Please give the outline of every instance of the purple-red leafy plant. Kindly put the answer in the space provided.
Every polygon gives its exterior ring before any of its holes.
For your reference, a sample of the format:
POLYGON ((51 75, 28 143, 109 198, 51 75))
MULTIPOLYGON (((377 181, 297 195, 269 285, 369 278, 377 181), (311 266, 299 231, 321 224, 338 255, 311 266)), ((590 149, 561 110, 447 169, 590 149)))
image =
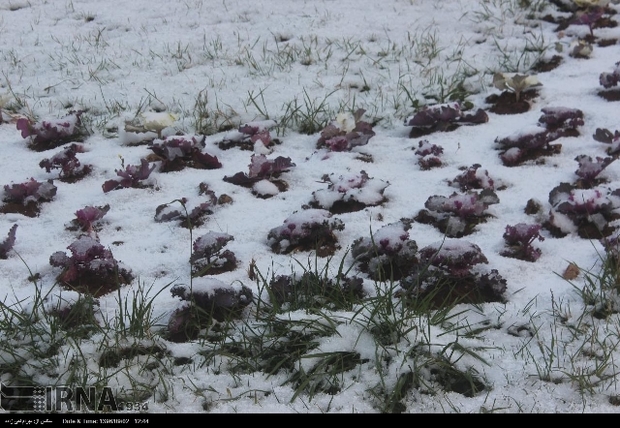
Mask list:
POLYGON ((197 227, 203 224, 206 216, 213 214, 213 210, 219 201, 212 190, 206 189, 200 193, 206 196, 207 200, 192 206, 188 202, 188 198, 181 198, 168 203, 159 205, 156 209, 154 220, 159 223, 163 222, 178 221, 180 226, 187 228, 197 227))
POLYGON ((317 143, 317 148, 326 148, 331 151, 341 152, 342 151, 349 151, 354 147, 366 145, 375 134, 373 130, 373 125, 361 119, 365 112, 365 109, 359 109, 353 113, 340 113, 337 118, 324 128, 317 143))
POLYGON ((115 170, 116 174, 122 179, 118 180, 114 179, 106 181, 102 186, 103 192, 107 193, 107 192, 124 188, 143 188, 147 186, 141 182, 147 180, 152 172, 156 167, 156 165, 149 165, 149 162, 143 158, 141 162, 140 166, 131 165, 127 165, 124 170, 115 170))
POLYGON ((507 288, 505 279, 494 269, 487 273, 481 273, 473 269, 476 265, 489 263, 487 259, 478 246, 470 242, 456 239, 448 239, 427 246, 419 251, 420 262, 415 271, 400 282, 403 292, 399 294, 407 299, 427 300, 430 307, 445 307, 460 303, 476 303, 504 301, 503 294, 507 288))
POLYGON ((229 250, 224 250, 224 248, 230 241, 235 240, 233 236, 225 233, 210 231, 195 240, 193 244, 193 251, 190 259, 190 263, 192 267, 192 275, 195 276, 213 275, 234 270, 237 266, 237 260, 234 253, 229 250))
POLYGON ((428 198, 425 204, 426 209, 419 212, 415 220, 421 223, 432 224, 449 237, 460 237, 471 234, 477 224, 484 222, 489 215, 486 210, 492 204, 499 203, 499 198, 492 190, 486 189, 479 192, 470 192, 463 194, 454 193, 448 197, 435 195, 428 198))
POLYGON ((250 150, 259 153, 265 154, 270 151, 273 146, 280 143, 280 140, 271 138, 270 130, 278 124, 273 120, 266 120, 262 121, 255 121, 246 123, 240 126, 237 131, 232 131, 226 134, 223 140, 217 143, 218 147, 223 150, 227 150, 233 147, 238 147, 243 150, 250 150))
POLYGON ((460 169, 464 172, 448 182, 450 186, 457 187, 464 192, 475 189, 501 190, 505 187, 489 176, 488 170, 482 169, 480 164, 475 164, 470 167, 460 169))
POLYGON ((195 137, 173 136, 150 144, 149 147, 153 152, 161 161, 159 172, 179 171, 187 167, 202 169, 217 169, 223 167, 217 157, 203 152, 206 136, 201 139, 195 137))
POLYGON ((605 157, 607 158, 597 157, 594 161, 589 155, 579 155, 574 160, 578 162, 579 166, 575 173, 580 179, 578 185, 583 188, 590 188, 601 183, 601 180, 597 178, 602 171, 614 161, 617 157, 605 157))
POLYGON ((248 188, 254 188, 256 194, 260 195, 267 192, 261 192, 260 188, 256 188, 256 184, 265 180, 271 183, 277 187, 273 192, 285 191, 289 186, 286 182, 278 179, 281 174, 296 166, 289 157, 278 156, 274 159, 268 159, 264 154, 252 154, 248 173, 239 172, 231 176, 226 176, 222 179, 226 182, 248 188))
POLYGON ((620 83, 620 61, 616 63, 612 72, 605 72, 601 73, 599 77, 599 81, 600 85, 604 87, 605 89, 609 89, 616 86, 620 83))
POLYGON ((601 143, 611 144, 615 141, 620 141, 620 131, 616 129, 613 133, 609 129, 603 128, 597 128, 593 137, 596 141, 603 142, 601 143))
POLYGON ((351 254, 359 265, 361 271, 367 273, 375 280, 386 280, 390 279, 397 280, 409 274, 417 264, 417 243, 410 238, 408 230, 412 226, 407 222, 400 221, 382 227, 370 236, 356 239, 351 246, 351 254))
POLYGON ((56 194, 57 189, 52 180, 42 182, 38 182, 32 178, 28 181, 23 183, 8 185, 4 185, 4 195, 3 200, 5 204, 0 211, 6 213, 20 213, 30 217, 35 217, 39 215, 41 203, 51 201, 56 194))
POLYGON ((488 122, 488 116, 481 108, 472 114, 467 114, 462 111, 460 103, 456 102, 426 106, 413 115, 405 120, 405 126, 412 126, 410 133, 410 138, 415 138, 433 133, 439 131, 451 131, 462 125, 475 125, 488 122))
POLYGON ((610 224, 610 222, 620 219, 620 215, 617 211, 620 206, 620 189, 613 189, 601 185, 588 189, 582 189, 567 183, 562 183, 550 191, 549 198, 551 208, 548 221, 544 225, 555 236, 561 237, 576 231, 580 237, 587 239, 600 239, 610 235, 614 229, 610 224))
POLYGON ((18 226, 17 224, 14 224, 9 231, 5 240, 0 243, 0 259, 7 259, 9 251, 12 250, 16 240, 16 230, 18 226))
POLYGON ((121 285, 131 283, 133 276, 130 270, 121 263, 114 259, 111 251, 103 246, 98 240, 88 235, 83 235, 67 247, 71 253, 70 257, 63 251, 56 252, 50 256, 49 262, 51 266, 62 268, 62 272, 58 275, 57 279, 62 285, 74 290, 97 297, 118 289, 121 285))
POLYGON ((179 297, 182 301, 178 308, 173 311, 168 323, 168 339, 178 343, 196 339, 202 329, 209 328, 215 321, 220 322, 240 317, 245 307, 253 301, 252 291, 247 286, 236 284, 227 284, 217 279, 209 277, 194 278, 191 286, 183 285, 176 285, 171 288, 172 297, 179 297))
POLYGON ((110 208, 109 203, 104 206, 87 206, 75 212, 75 219, 71 220, 71 225, 67 228, 70 230, 79 230, 90 235, 92 232, 96 232, 98 229, 98 222, 106 215, 110 208))
POLYGON ((88 133, 82 125, 81 118, 83 111, 72 111, 67 115, 60 119, 36 122, 32 122, 26 118, 17 119, 16 126, 21 133, 22 138, 29 138, 29 147, 36 151, 42 151, 55 148, 67 143, 78 141, 82 141, 88 133))
POLYGON ((438 167, 442 166, 443 164, 440 156, 442 156, 444 151, 442 147, 434 144, 429 143, 428 140, 421 140, 418 144, 418 148, 416 149, 415 154, 418 159, 418 164, 422 170, 427 170, 438 167))
POLYGON ((605 8, 598 6, 590 6, 584 10, 576 12, 574 16, 570 21, 569 24, 574 25, 587 25, 589 29, 590 35, 593 39, 594 35, 593 30, 598 22, 599 22, 605 13, 605 8))
POLYGON ((528 160, 533 160, 543 156, 547 156, 559 153, 561 149, 561 144, 549 144, 561 137, 573 137, 579 135, 578 127, 584 124, 582 110, 560 107, 550 107, 542 109, 543 114, 539 119, 539 126, 530 127, 520 131, 509 137, 494 140, 501 151, 500 157, 505 166, 517 166, 528 160))
POLYGON ((538 224, 533 224, 519 223, 512 226, 508 225, 503 235, 507 248, 500 253, 502 256, 509 257, 531 262, 535 262, 541 256, 542 252, 539 248, 535 248, 531 245, 535 240, 544 241, 544 237, 540 233, 542 226, 538 224))
POLYGON ((310 204, 311 207, 316 208, 328 209, 331 213, 336 214, 359 211, 369 206, 374 206, 382 204, 386 199, 383 194, 389 183, 374 178, 370 178, 366 172, 362 170, 359 174, 352 173, 340 176, 336 179, 335 174, 325 175, 322 178, 324 182, 329 182, 328 188, 313 192, 313 200, 310 204))
POLYGON ((76 153, 84 153, 83 145, 72 144, 61 152, 56 154, 50 158, 43 159, 39 164, 40 167, 45 169, 49 173, 53 169, 60 169, 58 180, 65 182, 74 182, 81 179, 90 173, 92 169, 92 165, 82 165, 76 156, 76 153))
POLYGON ((321 209, 308 209, 293 214, 286 219, 283 225, 271 229, 267 236, 268 244, 271 248, 273 252, 280 254, 287 254, 293 251, 300 251, 316 250, 318 256, 322 257, 333 254, 337 247, 338 240, 333 231, 342 231, 345 226, 341 220, 333 217, 329 211, 321 209))

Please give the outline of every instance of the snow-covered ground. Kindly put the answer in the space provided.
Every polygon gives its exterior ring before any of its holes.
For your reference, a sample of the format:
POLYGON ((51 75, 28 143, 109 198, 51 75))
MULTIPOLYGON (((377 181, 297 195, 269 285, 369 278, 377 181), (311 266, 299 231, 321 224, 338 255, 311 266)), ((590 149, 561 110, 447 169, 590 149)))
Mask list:
MULTIPOLYGON (((17 223, 15 247, 0 264, 0 300, 9 307, 19 300, 26 308, 37 286, 43 295, 58 296, 66 292, 55 283, 61 269, 49 265, 50 255, 65 250, 79 235, 65 228, 80 208, 110 204, 97 237, 134 274, 134 282, 121 288, 122 297, 130 300, 140 286, 154 294, 169 284, 190 284, 192 240, 212 230, 234 236, 227 246, 240 262, 237 269, 217 275, 219 281, 260 291, 247 272, 252 262, 266 279, 329 260, 308 252, 275 255, 268 244, 268 233, 313 200, 313 193, 328 188, 322 176, 367 173, 369 177, 386 182, 384 203, 355 212, 335 215, 346 227, 336 233, 339 246, 328 268, 334 276, 343 257, 346 270, 355 263, 348 251, 353 242, 388 224, 416 216, 429 197, 461 192, 447 183, 475 163, 506 187, 495 191, 500 201, 487 209, 491 217, 462 239, 478 245, 488 260, 481 271, 496 269, 506 281, 505 302, 456 306, 452 325, 431 326, 425 334, 415 329, 406 336, 414 344, 426 339, 435 354, 446 348, 445 357, 461 370, 472 369, 487 387, 470 397, 454 392, 425 393, 424 388, 411 387, 401 401, 406 412, 478 412, 486 410, 517 412, 617 412, 620 323, 617 313, 603 320, 593 318, 574 286, 561 276, 571 262, 582 268, 573 284, 583 288, 586 269, 597 273, 604 250, 599 240, 582 239, 575 231, 560 239, 541 228, 540 257, 535 263, 502 256, 506 225, 544 222, 550 209, 549 192, 561 183, 576 182, 577 156, 605 157, 607 145, 592 138, 597 128, 620 130, 620 104, 598 97, 600 73, 611 72, 620 58, 620 44, 594 48, 589 58, 570 57, 571 43, 590 34, 586 25, 572 25, 558 33, 558 25, 540 19, 545 15, 565 17, 551 2, 506 0, 296 0, 150 1, 90 0, 7 0, 0 2, 0 92, 4 122, 0 127, 1 162, 0 185, 57 178, 57 170, 47 173, 38 163, 62 150, 32 151, 16 127, 17 118, 58 119, 71 110, 85 110, 83 120, 92 131, 77 159, 93 168, 88 176, 74 184, 54 180, 58 192, 34 219, 17 213, 0 214, 0 238, 17 223), (528 113, 501 116, 488 111, 489 122, 412 139, 404 120, 416 112, 415 106, 446 101, 460 79, 473 107, 488 110, 487 96, 501 92, 492 85, 493 72, 527 72, 536 61, 562 56, 560 67, 537 75, 541 85, 528 113), (216 156, 223 167, 209 170, 188 168, 175 172, 154 171, 147 181, 152 187, 101 191, 122 165, 137 165, 153 152, 145 145, 129 145, 141 135, 125 131, 127 121, 136 126, 153 111, 171 112, 174 123, 162 130, 162 137, 210 129, 203 152, 216 156), (288 157, 296 165, 280 176, 289 188, 279 192, 263 181, 257 190, 276 195, 258 199, 251 190, 222 180, 248 168, 252 151, 218 148, 220 141, 242 123, 273 118, 280 126, 270 132, 282 142, 266 152, 267 158, 288 157), (547 106, 580 109, 585 117, 578 137, 560 137, 561 153, 515 167, 504 166, 494 141, 534 127, 547 106), (340 153, 317 148, 320 127, 311 135, 298 132, 300 123, 285 121, 297 107, 296 119, 317 112, 320 120, 364 108, 376 134, 366 144, 340 153), (206 200, 197 187, 204 182, 217 196, 228 195, 233 203, 216 205, 204 224, 190 231, 174 222, 154 222, 156 207, 186 197, 190 208, 206 200), (422 171, 415 152, 422 138, 443 148, 442 167, 422 171), (544 207, 539 216, 524 213, 528 200, 535 199, 544 207), (460 335, 465 325, 487 327, 477 334, 460 335), (454 342, 482 358, 454 351, 454 342), (35 285, 28 279, 31 272, 39 275, 35 285)), ((204 363, 205 342, 176 343, 154 338, 173 358, 188 357, 193 363, 144 372, 139 356, 129 361, 128 375, 109 376, 108 385, 131 390, 132 376, 156 392, 146 400, 150 412, 378 412, 381 408, 371 391, 389 391, 414 362, 403 342, 394 360, 377 362, 376 343, 342 312, 336 334, 321 338, 312 353, 343 351, 358 353, 364 362, 342 375, 342 387, 337 393, 297 394, 289 373, 230 372, 225 357, 217 365, 204 363)), ((64 384, 76 346, 68 344, 58 352, 58 367, 47 372, 27 366, 24 370, 35 382, 64 384)), ((431 225, 413 221, 408 235, 422 248, 444 240, 444 234, 431 225)), ((180 301, 166 289, 153 300, 153 314, 165 326, 180 301)), ((96 336, 78 345, 96 378, 102 336, 96 336)), ((610 190, 620 187, 620 164, 613 162, 601 174, 610 190)), ((99 297, 102 317, 118 312, 117 292, 99 297)), ((598 40, 620 38, 620 27, 593 29, 598 40)), ((354 266, 349 274, 364 277, 364 290, 372 297, 376 284, 354 266)), ((297 311, 280 315, 297 319, 316 316, 297 311)), ((0 380, 10 384, 12 375, 0 373, 0 380)), ((243 316, 251 319, 252 304, 243 316)), ((314 359, 303 360, 307 370, 314 359)))

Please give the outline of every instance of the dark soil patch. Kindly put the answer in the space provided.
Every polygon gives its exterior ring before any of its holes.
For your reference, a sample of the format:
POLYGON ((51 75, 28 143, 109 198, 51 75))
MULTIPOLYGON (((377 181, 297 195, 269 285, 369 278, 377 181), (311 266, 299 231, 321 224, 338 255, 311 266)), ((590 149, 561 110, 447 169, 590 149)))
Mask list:
POLYGON ((123 359, 129 360, 142 355, 150 355, 155 356, 159 359, 164 356, 166 350, 156 345, 148 346, 135 345, 130 347, 111 350, 104 352, 99 359, 99 366, 105 368, 113 368, 118 367, 123 359))
POLYGON ((489 96, 484 100, 488 103, 493 105, 489 109, 491 112, 502 115, 520 114, 529 111, 531 107, 530 101, 538 96, 538 90, 532 90, 530 91, 522 92, 518 101, 515 94, 511 92, 505 91, 499 95, 495 94, 489 96))
POLYGON ((532 68, 532 70, 539 73, 544 72, 548 72, 553 70, 559 66, 563 61, 562 56, 556 55, 546 61, 540 61, 535 64, 532 68))
POLYGON ((620 88, 613 88, 615 89, 606 90, 602 90, 597 93, 598 96, 610 102, 620 101, 620 88))
POLYGON ((460 125, 458 124, 441 122, 435 126, 427 127, 412 127, 411 132, 410 130, 409 138, 417 138, 421 137, 437 132, 450 132, 456 130, 460 125))
POLYGON ((40 205, 32 200, 26 204, 10 202, 4 204, 0 209, 0 213, 6 213, 4 214, 12 213, 16 213, 24 215, 32 218, 37 217, 40 213, 40 205))
POLYGON ((602 39, 597 42, 597 45, 600 47, 606 47, 615 45, 618 43, 618 39, 613 38, 611 39, 602 39))

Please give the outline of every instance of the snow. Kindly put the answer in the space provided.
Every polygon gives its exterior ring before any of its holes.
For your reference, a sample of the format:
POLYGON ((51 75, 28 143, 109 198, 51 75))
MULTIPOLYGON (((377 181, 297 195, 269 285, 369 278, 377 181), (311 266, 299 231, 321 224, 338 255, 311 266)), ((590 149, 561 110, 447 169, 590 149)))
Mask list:
MULTIPOLYGON (((233 372, 231 359, 221 355, 202 365, 211 342, 174 343, 157 339, 171 356, 192 358, 192 364, 166 367, 161 378, 142 368, 148 356, 138 356, 108 382, 128 391, 137 383, 148 384, 154 395, 148 398, 149 412, 195 413, 200 412, 378 412, 377 399, 410 368, 413 347, 426 343, 437 353, 455 343, 474 350, 487 364, 465 353, 455 366, 477 372, 491 388, 471 397, 447 391, 432 394, 413 387, 402 399, 407 412, 478 412, 493 409, 509 412, 619 412, 609 399, 619 396, 617 314, 606 320, 583 316, 584 304, 578 290, 584 287, 586 272, 600 272, 602 243, 580 238, 573 222, 562 213, 553 213, 553 223, 569 235, 558 239, 542 228, 541 257, 534 263, 501 256, 506 225, 544 221, 550 211, 549 192, 561 183, 576 181, 577 155, 604 156, 609 146, 591 138, 597 128, 619 129, 620 104, 599 98, 599 74, 619 69, 620 44, 593 48, 589 59, 572 58, 566 48, 590 30, 585 26, 570 26, 560 33, 552 23, 530 19, 518 1, 454 0, 315 0, 311 1, 249 0, 204 1, 122 0, 14 1, 0 3, 1 116, 0 143, 3 152, 0 185, 56 178, 59 171, 45 172, 38 164, 63 149, 34 153, 14 125, 17 118, 28 115, 52 121, 65 116, 68 110, 86 110, 82 118, 93 131, 76 157, 94 170, 78 183, 53 182, 58 192, 35 219, 18 214, 0 214, 0 238, 17 223, 15 249, 0 264, 0 302, 11 307, 26 307, 36 293, 29 276, 37 274, 37 290, 53 305, 77 298, 55 282, 61 270, 50 265, 50 256, 74 243, 80 234, 64 228, 79 208, 111 205, 96 236, 137 279, 117 292, 100 297, 100 316, 114 323, 141 288, 153 300, 154 336, 181 304, 167 287, 184 283, 195 291, 249 287, 257 296, 260 284, 248 277, 250 263, 267 279, 315 263, 336 276, 341 259, 344 270, 364 278, 364 291, 374 297, 377 284, 359 272, 348 251, 353 241, 370 233, 400 243, 401 219, 416 216, 430 196, 454 193, 447 182, 474 164, 481 164, 476 177, 505 184, 487 219, 462 240, 448 240, 431 225, 413 222, 407 233, 420 246, 462 252, 476 246, 507 282, 506 302, 456 306, 447 325, 413 325, 399 344, 385 346, 394 358, 377 362, 376 340, 360 324, 369 311, 337 313, 336 334, 320 338, 303 365, 309 370, 320 352, 355 352, 368 361, 341 375, 344 386, 337 394, 296 395, 289 373, 233 372), (541 86, 529 112, 510 117, 489 113, 488 123, 428 135, 423 145, 407 136, 411 129, 402 123, 415 112, 411 101, 434 104, 458 69, 475 108, 488 108, 484 98, 500 91, 492 86, 494 72, 526 72, 540 54, 544 59, 559 54, 564 62, 553 71, 536 73, 541 86), (136 165, 152 152, 139 142, 177 135, 199 135, 198 124, 217 133, 206 137, 204 151, 218 157, 223 168, 212 170, 152 171, 149 188, 102 191, 101 185, 124 165, 136 165), (561 138, 562 153, 515 167, 504 166, 494 141, 545 132, 537 123, 543 107, 582 109, 585 123, 578 137, 561 138), (353 117, 340 110, 364 108, 376 134, 363 146, 339 153, 315 149, 320 133, 302 134, 292 121, 283 129, 276 127, 292 110, 306 114, 323 103, 327 115, 317 118, 351 130, 353 117), (338 219, 346 226, 336 233, 340 247, 331 259, 305 252, 274 254, 267 236, 271 229, 338 219), (226 247, 234 252, 240 267, 215 277, 191 278, 190 259, 193 239, 211 232, 235 237, 226 247), (332 216, 325 210, 301 209, 315 197, 324 208, 342 196, 319 190, 322 176, 345 177, 363 170, 373 177, 355 198, 372 205, 361 211, 332 216), (252 154, 264 161, 267 155, 289 157, 297 166, 279 176, 289 187, 283 192, 265 180, 248 189, 221 180, 247 168, 252 154), (218 196, 227 195, 233 203, 215 205, 203 224, 191 231, 175 222, 154 222, 156 208, 168 203, 158 217, 184 209, 174 202, 186 197, 188 210, 204 201, 197 186, 204 182, 218 196), (586 356, 572 333, 585 326, 601 333, 591 341, 599 355, 610 352, 610 365, 590 391, 577 384, 597 361, 586 356), (283 142, 267 149, 258 141, 253 151, 218 149, 217 141, 245 138, 237 129, 242 124, 268 129, 283 142), (415 151, 435 145, 443 147, 442 168, 419 170, 415 151), (582 269, 570 283, 561 276, 571 261, 582 269), (529 199, 541 201, 542 211, 530 216, 523 211, 529 199), (157 132, 126 132, 125 124, 134 122, 157 132), (553 382, 540 378, 547 362, 553 382), (549 347, 555 345, 556 359, 549 361, 549 347), (465 334, 472 327, 489 327, 477 333, 465 334), (360 159, 360 154, 371 155, 372 163, 360 159)), ((66 382, 73 359, 86 362, 89 373, 97 373, 104 345, 114 346, 113 338, 99 335, 59 351, 59 366, 53 374, 29 360, 26 370, 38 382, 66 382)), ((301 311, 281 314, 281 320, 329 324, 322 316, 301 311)), ((606 189, 620 188, 620 161, 605 168, 606 189)), ((620 27, 594 29, 600 39, 620 37, 620 27)), ((532 2, 546 6, 541 15, 561 16, 549 2, 532 2)), ((5 359, 29 358, 25 345, 5 359)), ((573 193, 580 200, 596 197, 590 189, 573 193)), ((455 219, 448 229, 463 230, 464 225, 455 219)), ((516 157, 520 149, 510 147, 504 156, 516 157)), ((252 305, 248 306, 247 319, 255 320, 252 305)), ((9 382, 12 376, 0 372, 0 381, 9 382)), ((296 226, 291 235, 304 233, 296 226)), ((617 0, 609 6, 620 11, 617 0)))

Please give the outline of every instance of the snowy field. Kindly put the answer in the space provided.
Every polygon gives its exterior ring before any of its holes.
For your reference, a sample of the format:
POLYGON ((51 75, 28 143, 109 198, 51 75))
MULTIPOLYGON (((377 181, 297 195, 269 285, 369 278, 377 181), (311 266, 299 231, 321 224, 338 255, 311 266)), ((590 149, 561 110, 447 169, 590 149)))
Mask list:
MULTIPOLYGON (((1 0, 0 5, 0 142, 4 157, 0 171, 4 207, 0 217, 0 379, 4 386, 110 386, 126 411, 189 413, 200 412, 617 412, 620 401, 620 305, 615 237, 620 211, 620 103, 616 102, 620 55, 619 2, 557 0, 252 0, 133 0, 1 0), (307 295, 294 303, 285 300, 312 274, 352 299, 335 305, 327 295, 307 295), (517 97, 526 111, 497 114, 498 96, 517 97), (78 225, 75 213, 88 207, 94 217, 78 225), (316 226, 308 242, 302 240, 306 222, 316 226), (79 306, 81 317, 67 321, 68 312, 79 306), (509 247, 510 231, 519 236, 509 247)), ((27 410, 33 403, 2 401, 2 408, 27 410)))

